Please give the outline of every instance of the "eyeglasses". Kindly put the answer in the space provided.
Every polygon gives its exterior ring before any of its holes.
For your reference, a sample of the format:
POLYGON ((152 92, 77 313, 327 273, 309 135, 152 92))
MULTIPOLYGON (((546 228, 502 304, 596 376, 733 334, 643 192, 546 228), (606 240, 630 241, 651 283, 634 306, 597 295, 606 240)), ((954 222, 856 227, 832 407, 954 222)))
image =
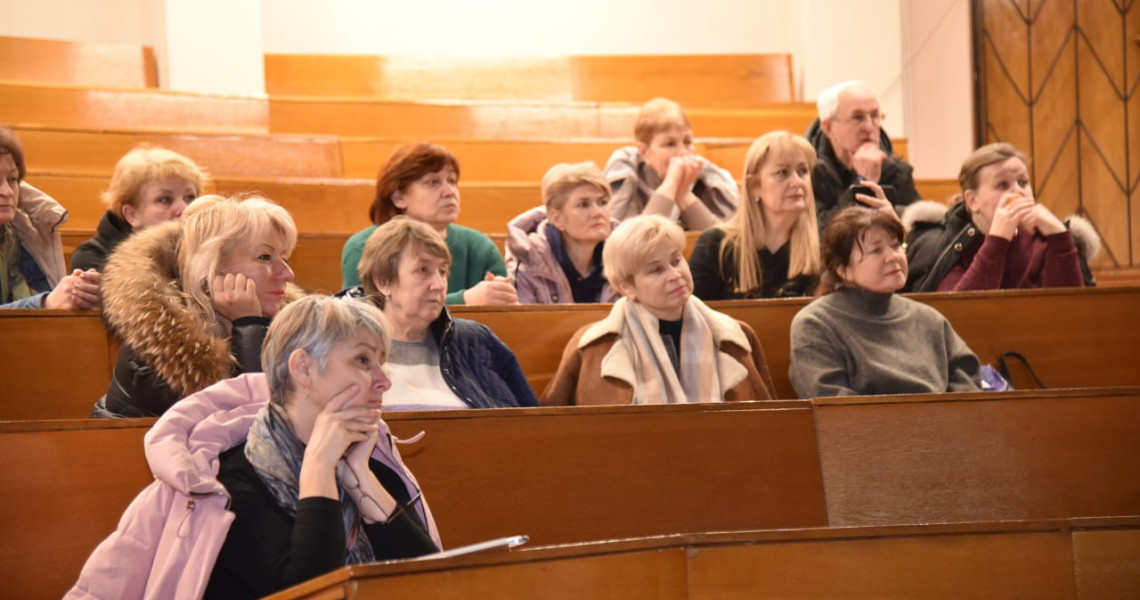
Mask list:
POLYGON ((844 120, 844 122, 854 127, 858 127, 864 125, 868 120, 875 126, 879 126, 882 121, 886 118, 886 115, 882 113, 876 112, 868 114, 859 112, 856 112, 850 117, 844 120))

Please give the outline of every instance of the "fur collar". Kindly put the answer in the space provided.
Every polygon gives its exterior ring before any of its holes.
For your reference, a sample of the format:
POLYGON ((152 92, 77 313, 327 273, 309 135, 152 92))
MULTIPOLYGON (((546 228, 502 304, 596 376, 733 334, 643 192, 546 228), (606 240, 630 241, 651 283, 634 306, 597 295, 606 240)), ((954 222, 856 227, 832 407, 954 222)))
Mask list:
MULTIPOLYGON (((933 225, 942 223, 947 217, 947 213, 957 207, 957 204, 948 208, 944 203, 928 200, 921 200, 912 204, 905 209, 901 217, 904 226, 907 231, 911 231, 916 224, 933 225)), ((1075 244, 1080 252, 1087 262, 1091 262, 1098 256, 1101 249, 1101 242, 1100 237, 1091 222, 1084 218, 1076 215, 1072 215, 1063 220, 1069 228, 1075 244)))
POLYGON ((232 375, 235 362, 227 339, 218 335, 219 325, 209 320, 181 288, 178 279, 177 255, 181 240, 181 229, 176 221, 139 231, 120 244, 109 260, 102 279, 103 313, 109 328, 148 365, 152 367, 166 384, 176 393, 188 395, 232 375))

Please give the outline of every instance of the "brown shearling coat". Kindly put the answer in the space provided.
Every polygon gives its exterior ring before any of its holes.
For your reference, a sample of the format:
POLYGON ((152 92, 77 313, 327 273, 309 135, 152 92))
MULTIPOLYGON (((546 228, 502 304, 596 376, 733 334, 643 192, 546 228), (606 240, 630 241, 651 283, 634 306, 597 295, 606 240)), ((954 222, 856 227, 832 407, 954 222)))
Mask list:
MULTIPOLYGON (((601 376, 602 362, 615 348, 619 340, 621 321, 612 313, 606 319, 581 327, 567 344, 557 371, 539 398, 542 406, 579 405, 627 405, 632 403, 634 374, 630 371, 625 378, 601 376), (584 345, 581 339, 593 328, 602 328, 592 332, 584 345)), ((724 338, 715 322, 709 323, 721 351, 737 361, 746 369, 747 375, 740 383, 725 392, 725 401, 775 400, 775 391, 762 347, 754 331, 747 323, 737 321, 751 348, 744 348, 724 338)))

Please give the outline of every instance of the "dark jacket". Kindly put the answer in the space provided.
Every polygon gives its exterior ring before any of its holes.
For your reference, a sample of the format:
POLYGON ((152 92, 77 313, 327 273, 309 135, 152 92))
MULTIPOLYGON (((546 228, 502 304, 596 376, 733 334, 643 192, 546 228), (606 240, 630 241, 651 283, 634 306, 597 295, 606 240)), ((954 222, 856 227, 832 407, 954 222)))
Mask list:
MULTIPOLYGON (((191 307, 191 301, 178 284, 177 250, 181 239, 181 229, 176 221, 144 229, 122 243, 107 264, 102 281, 103 316, 110 332, 122 341, 116 365, 106 395, 98 401, 92 413, 93 417, 158 417, 175 402, 212 384, 240 373, 261 371, 260 350, 270 320, 264 317, 247 317, 235 320, 229 337, 218 336, 217 326, 191 307)), ((292 289, 287 292, 286 302, 299 296, 299 291, 292 289)))
POLYGON ((119 244, 133 232, 132 226, 109 210, 104 213, 98 224, 96 235, 79 245, 71 255, 70 268, 83 270, 92 269, 102 272, 109 256, 119 244))
MULTIPOLYGON (((123 343, 120 348, 115 368, 106 394, 98 402, 91 416, 95 418, 139 418, 160 416, 175 403, 188 395, 177 391, 129 346, 123 343)), ((268 317, 243 317, 234 321, 230 341, 231 351, 234 362, 231 372, 233 376, 245 373, 263 372, 260 357, 262 346, 270 321, 268 317)))
MULTIPOLYGON (((438 317, 430 326, 430 332, 439 349, 441 374, 451 391, 471 408, 502 408, 538 406, 538 401, 514 354, 486 325, 470 320, 452 318, 445 306, 438 317)), ((337 296, 355 298, 380 304, 377 298, 367 296, 362 287, 358 286, 338 292, 337 296)))
POLYGON ((773 255, 765 248, 758 250, 762 273, 761 287, 746 294, 735 291, 737 270, 738 266, 732 248, 726 252, 723 265, 720 260, 720 253, 726 234, 721 227, 713 227, 702 233, 695 245, 689 260, 694 282, 694 294, 703 301, 739 299, 795 297, 812 295, 818 279, 814 276, 803 274, 789 280, 790 241, 773 255))
MULTIPOLYGON (((948 209, 937 203, 924 201, 909 208, 903 215, 903 220, 908 232, 907 243, 908 277, 903 292, 927 292, 936 291, 940 283, 968 249, 983 235, 974 224, 964 202, 959 202, 948 209)), ((1094 287, 1096 283, 1088 264, 1099 251, 1099 242, 1091 226, 1084 220, 1074 216, 1066 222, 1072 232, 1085 285, 1094 287)))
MULTIPOLYGON (((849 206, 860 205, 849 188, 860 181, 858 174, 844 166, 837 157, 828 137, 824 134, 818 117, 809 127, 805 135, 817 151, 817 161, 812 173, 812 184, 816 203, 818 223, 821 233, 836 212, 849 206)), ((893 154, 893 146, 886 132, 880 129, 880 147, 889 156, 883 163, 879 184, 894 187, 892 202, 900 215, 906 206, 920 198, 914 183, 912 166, 893 154)))
POLYGON ((439 316, 430 326, 431 333, 440 350, 440 366, 444 380, 455 394, 473 408, 538 407, 538 401, 513 352, 484 324, 464 319, 453 319, 445 307, 439 316))

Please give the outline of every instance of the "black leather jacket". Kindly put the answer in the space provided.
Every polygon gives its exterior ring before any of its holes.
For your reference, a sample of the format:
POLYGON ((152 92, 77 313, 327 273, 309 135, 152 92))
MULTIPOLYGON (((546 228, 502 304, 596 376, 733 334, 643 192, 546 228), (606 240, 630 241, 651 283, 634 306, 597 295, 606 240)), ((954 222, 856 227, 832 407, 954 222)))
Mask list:
MULTIPOLYGON (((130 347, 124 344, 120 348, 117 361, 107 393, 97 402, 91 416, 95 418, 139 418, 160 416, 171 406, 182 398, 158 374, 152 367, 138 357, 130 347)), ((260 356, 263 342, 270 322, 269 317, 242 317, 234 322, 230 339, 231 350, 235 361, 233 375, 262 371, 260 356)))

